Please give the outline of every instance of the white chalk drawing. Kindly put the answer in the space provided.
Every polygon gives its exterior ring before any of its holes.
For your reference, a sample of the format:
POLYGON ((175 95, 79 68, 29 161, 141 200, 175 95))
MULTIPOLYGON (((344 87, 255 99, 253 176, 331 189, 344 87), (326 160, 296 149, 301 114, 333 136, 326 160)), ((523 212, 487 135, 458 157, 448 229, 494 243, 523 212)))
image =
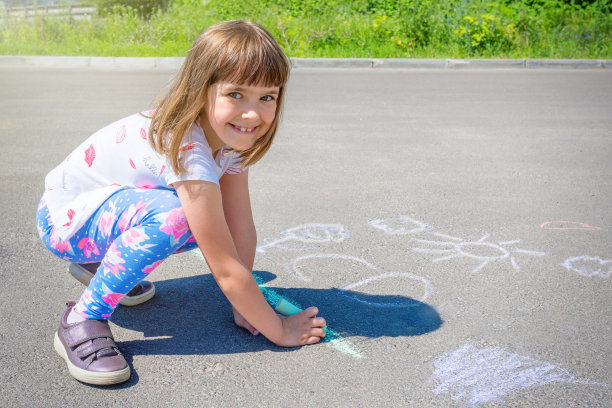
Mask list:
POLYGON ((304 224, 279 232, 280 237, 264 239, 264 245, 258 246, 256 251, 262 253, 271 248, 276 248, 288 250, 296 250, 312 249, 308 248, 291 246, 291 241, 295 241, 305 243, 329 243, 333 242, 338 243, 350 237, 348 232, 341 224, 304 224))
POLYGON ((312 278, 301 273, 297 266, 300 263, 306 260, 311 259, 340 259, 354 261, 362 264, 371 269, 375 270, 378 268, 370 263, 360 258, 355 257, 346 255, 338 254, 308 254, 296 258, 292 260, 285 266, 285 270, 291 275, 299 280, 308 282, 312 281, 312 278))
POLYGON ((608 278, 612 272, 612 259, 606 259, 604 260, 597 257, 583 256, 578 256, 580 257, 569 258, 561 265, 567 269, 578 273, 585 276, 599 276, 603 278, 608 278))
POLYGON ((402 217, 383 219, 369 221, 368 224, 385 232, 388 234, 415 234, 427 231, 431 231, 433 228, 432 226, 411 218, 402 216, 402 217))
MULTIPOLYGON (((376 307, 410 307, 415 306, 429 297, 433 290, 431 282, 423 277, 408 273, 394 272, 388 272, 380 275, 370 277, 355 283, 347 285, 343 288, 338 290, 338 294, 361 303, 376 307), (390 278, 406 278, 420 282, 424 286, 423 295, 417 300, 407 298, 404 300, 397 300, 386 303, 382 302, 376 302, 366 301, 348 292, 354 289, 363 286, 375 281, 390 278)), ((312 281, 312 278, 302 273, 298 268, 298 264, 310 259, 339 259, 353 261, 361 264, 375 271, 379 269, 376 266, 362 259, 357 257, 339 254, 309 254, 295 258, 286 265, 285 269, 289 274, 302 281, 312 281)))
POLYGON ((471 344, 467 344, 447 354, 437 358, 434 362, 434 371, 431 380, 435 385, 433 391, 437 394, 449 394, 453 400, 462 400, 471 404, 479 404, 497 401, 510 394, 521 390, 553 383, 563 383, 593 385, 608 387, 608 385, 585 380, 578 379, 568 371, 552 364, 536 360, 527 356, 511 353, 499 348, 478 348, 471 344))
POLYGON ((550 230, 590 230, 588 231, 600 230, 600 227, 595 227, 581 222, 565 221, 551 221, 542 223, 539 228, 550 230))
POLYGON ((440 255, 441 257, 432 260, 432 262, 437 262, 449 260, 456 258, 468 258, 476 260, 480 262, 471 272, 476 273, 489 263, 494 261, 508 259, 512 265, 516 270, 521 270, 513 255, 518 253, 539 256, 547 254, 545 252, 531 251, 520 249, 509 250, 504 247, 507 246, 517 244, 520 240, 501 242, 496 244, 487 242, 491 235, 486 234, 477 241, 464 241, 460 238, 441 234, 434 233, 433 235, 444 239, 447 241, 437 241, 418 239, 412 239, 419 243, 434 246, 434 248, 413 248, 413 251, 440 255))
POLYGON ((409 273, 389 272, 381 275, 368 278, 356 283, 351 284, 339 290, 338 294, 367 305, 379 307, 407 307, 418 306, 422 302, 429 297, 433 290, 433 287, 430 281, 420 276, 409 273), (388 303, 378 302, 370 302, 355 296, 348 292, 354 289, 368 284, 375 281, 388 278, 407 278, 413 280, 420 281, 425 288, 424 293, 418 300, 408 299, 400 301, 393 301, 388 303))

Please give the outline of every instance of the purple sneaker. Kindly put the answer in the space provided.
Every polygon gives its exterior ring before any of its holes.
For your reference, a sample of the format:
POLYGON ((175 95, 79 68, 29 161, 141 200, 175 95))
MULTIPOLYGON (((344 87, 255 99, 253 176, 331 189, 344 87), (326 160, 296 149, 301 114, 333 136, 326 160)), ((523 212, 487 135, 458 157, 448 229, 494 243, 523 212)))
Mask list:
POLYGON ((66 361, 70 374, 76 379, 85 383, 99 385, 109 385, 127 381, 130 377, 130 368, 114 341, 108 322, 101 320, 87 320, 71 324, 67 324, 67 317, 74 306, 75 302, 67 302, 67 310, 63 313, 59 327, 54 338, 54 347, 57 353, 66 361))
MULTIPOLYGON (((144 303, 152 298, 155 293, 155 288, 152 282, 146 281, 141 281, 122 298, 119 303, 125 306, 133 306, 144 303)), ((71 263, 69 266, 69 271, 73 277, 86 286, 88 286, 90 281, 93 277, 100 263, 83 264, 71 263)))

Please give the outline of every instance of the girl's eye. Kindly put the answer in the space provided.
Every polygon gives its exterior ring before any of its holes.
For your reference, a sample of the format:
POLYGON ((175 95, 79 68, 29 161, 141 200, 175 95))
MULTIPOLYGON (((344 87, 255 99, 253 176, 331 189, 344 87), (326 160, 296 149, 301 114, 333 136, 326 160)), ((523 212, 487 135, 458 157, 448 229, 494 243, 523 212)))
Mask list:
POLYGON ((260 99, 267 102, 270 102, 274 100, 274 98, 272 96, 268 95, 265 96, 260 99))
POLYGON ((230 96, 230 97, 235 99, 239 99, 243 96, 238 92, 231 92, 227 95, 230 96))

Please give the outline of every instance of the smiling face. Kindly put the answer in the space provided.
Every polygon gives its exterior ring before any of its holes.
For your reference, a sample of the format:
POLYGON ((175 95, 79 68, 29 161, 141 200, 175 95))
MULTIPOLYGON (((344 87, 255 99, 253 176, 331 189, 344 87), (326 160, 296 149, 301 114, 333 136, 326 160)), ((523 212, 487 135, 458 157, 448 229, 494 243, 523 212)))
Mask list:
POLYGON ((226 144, 237 151, 242 151, 251 147, 257 139, 266 134, 270 128, 276 115, 277 99, 280 91, 279 87, 272 87, 241 85, 229 82, 218 82, 210 87, 208 93, 209 105, 200 113, 200 121, 208 142, 214 153, 226 144))

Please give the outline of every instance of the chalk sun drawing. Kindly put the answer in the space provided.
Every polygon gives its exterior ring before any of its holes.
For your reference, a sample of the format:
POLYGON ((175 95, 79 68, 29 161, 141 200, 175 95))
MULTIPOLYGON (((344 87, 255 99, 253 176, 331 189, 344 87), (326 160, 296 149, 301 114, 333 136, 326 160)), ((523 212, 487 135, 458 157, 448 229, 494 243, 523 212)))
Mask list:
MULTIPOLYGON (((415 306, 429 297, 433 290, 433 287, 430 281, 423 277, 409 273, 393 272, 388 272, 379 275, 370 277, 355 283, 346 286, 338 290, 338 294, 352 300, 375 307, 410 307, 415 306), (381 302, 373 302, 364 300, 349 292, 356 288, 361 287, 376 281, 391 278, 405 278, 420 282, 424 287, 423 295, 418 300, 408 299, 399 301, 381 302)), ((376 266, 362 259, 357 257, 339 254, 308 254, 294 259, 287 264, 285 268, 288 273, 300 280, 305 281, 313 281, 310 277, 304 275, 298 268, 298 264, 310 259, 339 259, 353 261, 361 264, 375 271, 379 269, 376 266)))
POLYGON ((612 260, 608 259, 604 260, 597 257, 583 256, 568 258, 562 265, 567 269, 578 273, 585 276, 599 276, 603 278, 608 278, 612 272, 612 260))
POLYGON ((264 254, 268 248, 290 249, 295 249, 302 250, 311 248, 295 248, 288 245, 289 242, 294 241, 305 243, 317 243, 334 242, 338 243, 350 237, 349 234, 343 226, 339 224, 316 224, 312 223, 298 226, 279 232, 280 237, 274 238, 264 238, 264 245, 258 246, 256 251, 264 254))
POLYGON ((552 364, 536 360, 527 356, 511 353, 499 348, 488 348, 480 349, 471 344, 466 344, 461 347, 436 359, 433 364, 434 370, 430 383, 435 383, 434 393, 439 394, 449 393, 453 400, 463 400, 471 404, 479 404, 497 401, 510 394, 521 390, 553 383, 563 383, 593 385, 608 387, 608 385, 585 380, 578 379, 568 371, 552 364))
POLYGON ((368 224, 385 232, 388 234, 415 234, 427 231, 431 231, 433 227, 427 224, 411 218, 402 216, 402 217, 383 219, 369 221, 368 224))
POLYGON ((509 250, 504 247, 507 246, 517 244, 520 240, 507 241, 496 244, 487 242, 491 235, 486 234, 477 241, 464 241, 460 238, 436 233, 432 233, 432 235, 446 239, 446 241, 435 241, 419 239, 412 239, 416 242, 433 246, 438 248, 413 248, 413 251, 440 255, 441 257, 432 260, 432 262, 437 262, 449 260, 456 258, 469 258, 481 262, 470 272, 475 273, 491 262, 508 258, 515 270, 521 270, 513 255, 518 253, 539 256, 546 255, 546 252, 531 251, 520 249, 509 250))

